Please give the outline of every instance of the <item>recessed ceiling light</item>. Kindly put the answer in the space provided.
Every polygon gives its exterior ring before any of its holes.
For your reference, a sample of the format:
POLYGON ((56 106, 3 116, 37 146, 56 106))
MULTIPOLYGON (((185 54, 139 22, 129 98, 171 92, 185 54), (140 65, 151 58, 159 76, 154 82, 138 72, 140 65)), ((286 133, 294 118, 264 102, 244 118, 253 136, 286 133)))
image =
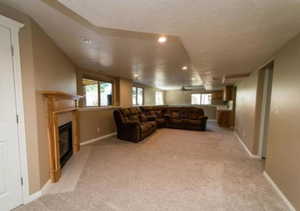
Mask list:
POLYGON ((183 66, 182 69, 183 70, 187 70, 189 68, 187 66, 183 66))
POLYGON ((81 40, 81 42, 87 44, 91 44, 92 42, 93 41, 84 37, 82 37, 81 40))
POLYGON ((167 37, 165 36, 160 36, 158 40, 159 43, 165 43, 167 41, 167 37))

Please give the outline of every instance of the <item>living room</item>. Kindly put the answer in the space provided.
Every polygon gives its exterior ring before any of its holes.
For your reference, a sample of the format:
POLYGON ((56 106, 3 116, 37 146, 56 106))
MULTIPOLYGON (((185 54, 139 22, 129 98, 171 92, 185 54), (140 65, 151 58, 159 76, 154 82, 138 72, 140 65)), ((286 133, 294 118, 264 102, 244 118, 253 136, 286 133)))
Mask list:
POLYGON ((92 0, 85 3, 63 0, 30 0, 26 1, 0 0, 1 44, 2 87, 0 91, 3 101, 1 116, 1 131, 6 131, 0 139, 0 154, 3 158, 0 167, 0 210, 208 210, 299 210, 300 171, 297 159, 299 154, 298 127, 299 88, 300 4, 295 0, 260 3, 249 2, 239 3, 232 1, 225 3, 194 2, 188 6, 178 1, 161 1, 150 3, 134 1, 126 5, 105 0, 103 5, 92 0), (145 16, 147 10, 158 15, 145 16), (9 143, 4 142, 11 139, 16 141, 9 143))

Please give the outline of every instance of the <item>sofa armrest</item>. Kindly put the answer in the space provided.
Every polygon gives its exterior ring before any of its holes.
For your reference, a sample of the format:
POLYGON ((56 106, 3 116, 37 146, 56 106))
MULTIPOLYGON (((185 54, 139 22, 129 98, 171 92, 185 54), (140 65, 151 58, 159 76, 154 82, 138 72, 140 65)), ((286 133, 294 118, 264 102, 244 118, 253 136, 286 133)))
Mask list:
POLYGON ((137 142, 140 140, 141 136, 141 127, 140 123, 136 121, 131 121, 133 122, 128 122, 123 124, 121 132, 123 137, 127 137, 125 139, 132 141, 137 142))
POLYGON ((204 116, 199 118, 202 120, 207 120, 209 118, 206 116, 204 116))
POLYGON ((123 125, 125 128, 132 129, 136 129, 140 128, 140 123, 136 121, 131 121, 129 122, 123 124, 123 125))
POLYGON ((201 122, 201 130, 204 131, 206 130, 206 126, 208 118, 207 116, 204 116, 200 118, 201 122))

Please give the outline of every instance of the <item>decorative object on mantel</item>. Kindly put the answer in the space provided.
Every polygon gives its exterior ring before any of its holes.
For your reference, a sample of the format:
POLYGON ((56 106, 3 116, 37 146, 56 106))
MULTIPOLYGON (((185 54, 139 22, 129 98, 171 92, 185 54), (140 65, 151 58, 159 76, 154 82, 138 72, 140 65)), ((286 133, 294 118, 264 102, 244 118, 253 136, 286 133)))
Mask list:
POLYGON ((78 102, 81 96, 73 95, 63 92, 57 91, 40 91, 39 93, 46 97, 47 101, 48 113, 47 111, 48 129, 49 155, 50 155, 50 178, 53 183, 57 182, 60 178, 61 174, 60 155, 59 143, 58 116, 60 114, 70 112, 72 113, 72 127, 73 129, 72 134, 73 144, 73 148, 74 154, 80 150, 79 135, 78 109, 78 102))

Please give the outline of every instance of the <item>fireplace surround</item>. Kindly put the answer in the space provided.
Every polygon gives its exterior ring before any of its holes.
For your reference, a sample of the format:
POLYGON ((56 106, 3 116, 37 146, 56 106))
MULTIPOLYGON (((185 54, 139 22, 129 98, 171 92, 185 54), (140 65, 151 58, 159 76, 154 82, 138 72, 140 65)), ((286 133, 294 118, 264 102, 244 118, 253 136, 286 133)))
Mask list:
POLYGON ((65 152, 60 149, 61 147, 59 139, 60 139, 59 132, 59 125, 58 120, 60 115, 67 113, 70 113, 72 117, 71 124, 71 131, 69 128, 69 134, 71 133, 72 141, 71 139, 72 147, 72 151, 75 153, 80 150, 79 135, 78 108, 78 101, 82 96, 73 95, 66 93, 58 91, 41 91, 41 94, 46 98, 45 105, 47 108, 47 112, 46 114, 48 126, 48 134, 49 150, 50 172, 50 178, 53 183, 58 182, 61 176, 61 170, 63 163, 61 163, 61 152, 65 152))

